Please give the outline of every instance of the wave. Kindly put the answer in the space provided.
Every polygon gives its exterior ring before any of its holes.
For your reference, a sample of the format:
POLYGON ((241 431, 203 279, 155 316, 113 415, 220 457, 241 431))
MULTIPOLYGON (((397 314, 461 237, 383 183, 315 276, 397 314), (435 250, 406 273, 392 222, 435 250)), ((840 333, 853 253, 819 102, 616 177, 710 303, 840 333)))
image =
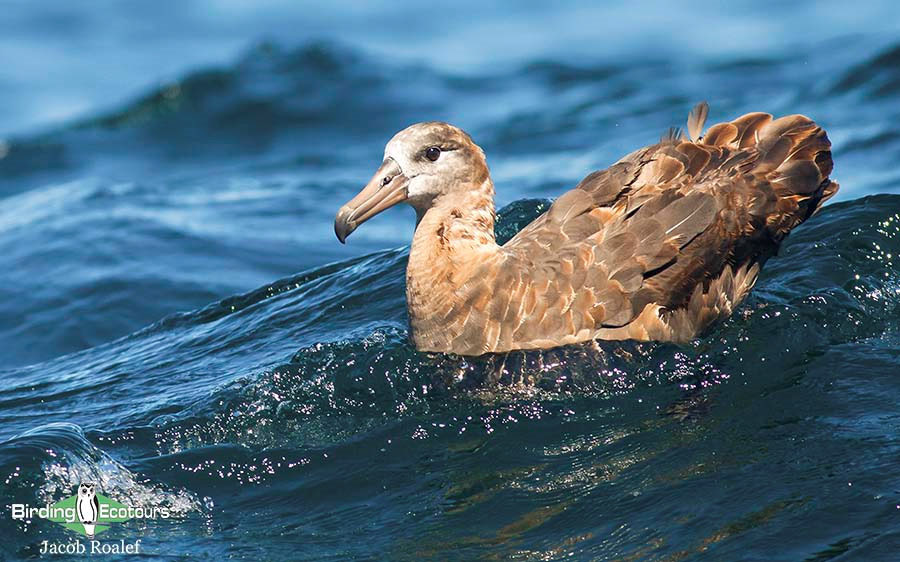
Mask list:
MULTIPOLYGON (((0 373, 0 492, 16 501, 39 502, 66 494, 79 478, 95 479, 129 502, 167 503, 182 515, 175 526, 152 528, 153 553, 178 555, 203 543, 213 557, 292 558, 300 541, 310 553, 397 559, 428 555, 558 557, 573 551, 585 558, 683 556, 694 551, 735 559, 756 533, 814 527, 836 537, 836 552, 891 537, 896 502, 888 482, 865 479, 890 472, 891 442, 882 439, 894 415, 900 309, 900 196, 880 195, 833 204, 795 231, 765 268, 755 291, 733 317, 690 345, 606 342, 471 358, 419 353, 408 342, 403 282, 409 229, 386 216, 360 233, 348 251, 329 238, 333 211, 369 176, 387 136, 412 121, 437 118, 457 122, 472 132, 489 154, 501 199, 554 195, 677 123, 694 101, 710 100, 713 121, 756 110, 808 113, 832 135, 842 197, 896 189, 895 43, 847 47, 834 42, 756 58, 680 61, 661 51, 654 60, 549 58, 454 73, 423 63, 409 65, 336 43, 311 43, 294 50, 263 43, 232 64, 197 70, 124 104, 41 134, 26 134, 0 142, 1 245, 0 346, 9 352, 0 373), (829 515, 859 509, 866 535, 829 515)), ((35 522, 25 527, 0 520, 0 558, 32 556, 40 539, 64 531, 35 522)), ((501 242, 547 209, 548 199, 527 199, 502 208, 497 225, 501 242)), ((829 552, 817 533, 806 552, 829 552)))
MULTIPOLYGON (((103 494, 132 507, 165 508, 177 519, 204 512, 210 505, 210 498, 201 498, 182 488, 173 488, 134 473, 87 439, 81 427, 75 424, 57 422, 36 427, 0 444, 0 494, 8 504, 21 503, 39 507, 52 504, 75 493, 81 482, 93 482, 103 494)), ((18 557, 37 555, 37 545, 43 540, 54 540, 66 535, 56 524, 30 519, 17 521, 5 516, 0 523, 0 530, 5 538, 0 547, 0 554, 18 557)))
MULTIPOLYGON (((900 252, 900 197, 884 195, 830 206, 791 236, 779 256, 769 261, 754 293, 734 316, 706 337, 686 347, 650 343, 600 342, 546 351, 515 352, 476 359, 418 353, 408 344, 403 290, 406 250, 387 251, 327 266, 213 304, 193 312, 172 315, 126 338, 41 365, 6 372, 7 379, 19 381, 0 393, 0 401, 8 415, 33 415, 37 407, 51 411, 43 419, 64 421, 74 407, 95 416, 95 428, 111 433, 149 426, 160 454, 213 444, 236 443, 256 449, 304 444, 331 445, 375 425, 440 411, 448 401, 479 408, 482 400, 508 393, 511 404, 523 396, 546 398, 576 395, 610 396, 644 385, 679 383, 689 390, 718 384, 747 370, 747 361, 766 361, 772 368, 789 364, 828 347, 862 341, 891 341, 897 330, 900 282, 895 263, 900 252), (112 408, 129 414, 101 413, 112 408), (208 395, 210 385, 221 388, 208 395)), ((502 209, 498 222, 498 238, 507 238, 547 208, 547 200, 525 200, 502 209)))

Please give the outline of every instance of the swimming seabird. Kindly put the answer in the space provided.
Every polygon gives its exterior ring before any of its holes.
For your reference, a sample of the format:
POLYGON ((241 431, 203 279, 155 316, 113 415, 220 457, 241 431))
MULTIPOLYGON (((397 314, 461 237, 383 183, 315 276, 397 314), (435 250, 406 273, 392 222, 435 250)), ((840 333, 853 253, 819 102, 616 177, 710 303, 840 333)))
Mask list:
POLYGON ((398 132, 386 145, 383 163, 363 190, 337 212, 334 231, 341 242, 364 221, 400 201, 415 208, 417 219, 406 275, 406 291, 412 343, 421 351, 476 355, 520 349, 546 348, 597 339, 629 339, 686 342, 731 313, 753 287, 761 267, 793 228, 811 216, 840 186, 829 179, 833 164, 826 132, 806 116, 793 115, 774 119, 767 113, 748 113, 733 121, 716 124, 700 136, 709 108, 702 102, 689 114, 686 135, 673 130, 657 143, 631 153, 605 170, 595 171, 557 199, 549 209, 501 247, 494 239, 494 188, 483 151, 463 130, 443 122, 418 123, 398 132))

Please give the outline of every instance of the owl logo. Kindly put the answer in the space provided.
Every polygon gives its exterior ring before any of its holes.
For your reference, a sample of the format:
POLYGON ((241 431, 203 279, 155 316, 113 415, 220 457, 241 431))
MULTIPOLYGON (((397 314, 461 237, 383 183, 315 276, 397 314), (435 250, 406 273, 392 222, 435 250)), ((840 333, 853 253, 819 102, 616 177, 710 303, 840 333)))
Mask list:
POLYGON ((95 483, 81 483, 78 488, 76 504, 76 508, 79 519, 83 526, 87 537, 91 539, 94 538, 94 532, 99 513, 99 502, 96 496, 95 483))

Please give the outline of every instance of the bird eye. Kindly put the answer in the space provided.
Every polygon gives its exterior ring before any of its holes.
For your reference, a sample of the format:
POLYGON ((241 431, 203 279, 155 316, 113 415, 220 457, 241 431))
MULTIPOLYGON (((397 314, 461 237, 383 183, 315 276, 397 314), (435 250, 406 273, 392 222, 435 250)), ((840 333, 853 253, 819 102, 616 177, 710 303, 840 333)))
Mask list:
POLYGON ((426 158, 432 162, 436 161, 439 157, 441 153, 440 147, 433 146, 426 149, 425 154, 426 158))

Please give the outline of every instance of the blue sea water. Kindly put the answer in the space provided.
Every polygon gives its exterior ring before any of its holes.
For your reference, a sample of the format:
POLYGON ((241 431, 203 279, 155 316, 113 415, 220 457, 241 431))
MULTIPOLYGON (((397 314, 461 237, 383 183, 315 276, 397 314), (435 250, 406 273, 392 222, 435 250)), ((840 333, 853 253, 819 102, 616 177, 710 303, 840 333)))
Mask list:
POLYGON ((13 521, 7 504, 56 502, 90 479, 108 496, 133 506, 165 506, 175 518, 118 524, 101 536, 104 541, 140 539, 147 559, 377 560, 900 560, 900 91, 900 11, 890 2, 621 3, 394 3, 192 0, 180 2, 9 2, 0 15, 0 501, 0 560, 37 558, 42 541, 68 541, 73 534, 48 520, 13 521), (834 202, 792 234, 735 316, 690 346, 617 341, 475 359, 417 353, 407 342, 403 273, 413 226, 413 211, 397 208, 367 223, 342 247, 331 232, 334 212, 368 180, 393 132, 417 120, 444 119, 464 127, 486 151, 498 189, 500 237, 508 237, 584 176, 683 123, 690 106, 708 99, 713 123, 750 111, 809 114, 828 130, 841 190, 834 202))

